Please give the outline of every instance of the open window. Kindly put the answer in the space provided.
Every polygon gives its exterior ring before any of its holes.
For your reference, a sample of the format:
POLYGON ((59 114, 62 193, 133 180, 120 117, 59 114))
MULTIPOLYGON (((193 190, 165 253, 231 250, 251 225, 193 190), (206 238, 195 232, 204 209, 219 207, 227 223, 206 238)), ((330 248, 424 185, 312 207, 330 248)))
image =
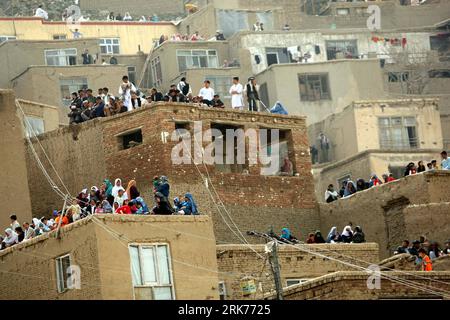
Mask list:
POLYGON ((68 281, 68 280, 70 276, 69 271, 70 271, 69 267, 71 266, 71 258, 70 254, 66 254, 68 255, 61 256, 55 259, 56 265, 56 269, 57 287, 58 293, 62 293, 68 290, 69 290, 68 281))
POLYGON ((235 125, 218 123, 212 123, 210 128, 218 130, 222 133, 219 137, 213 135, 213 141, 215 144, 215 150, 214 155, 215 159, 220 159, 220 164, 219 161, 215 161, 215 169, 222 172, 229 173, 241 173, 248 167, 246 162, 247 154, 245 144, 245 134, 243 128, 235 125))
POLYGON ((143 143, 143 139, 141 127, 137 129, 134 129, 120 134, 117 136, 118 142, 119 150, 124 150, 132 148, 140 145, 143 143))
POLYGON ((295 173, 295 162, 293 156, 293 143, 290 129, 286 130, 269 128, 260 128, 260 157, 270 157, 261 164, 264 169, 264 175, 274 175, 293 176, 295 173))

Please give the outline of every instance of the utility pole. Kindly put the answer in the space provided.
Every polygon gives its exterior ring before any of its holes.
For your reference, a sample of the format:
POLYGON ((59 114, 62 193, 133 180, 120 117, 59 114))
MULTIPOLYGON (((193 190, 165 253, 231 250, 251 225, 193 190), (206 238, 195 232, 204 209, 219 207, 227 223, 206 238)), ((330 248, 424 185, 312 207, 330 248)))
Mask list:
POLYGON ((272 227, 269 234, 260 233, 253 231, 248 231, 246 235, 254 236, 266 239, 268 242, 266 245, 266 251, 269 255, 269 262, 271 266, 275 284, 277 300, 283 300, 283 289, 281 280, 281 276, 277 250, 278 246, 278 242, 276 238, 274 238, 273 228, 272 227))
POLYGON ((277 296, 277 300, 283 300, 283 290, 281 280, 280 267, 279 265, 278 254, 277 250, 278 244, 276 240, 273 240, 272 242, 270 256, 270 260, 272 268, 277 296))

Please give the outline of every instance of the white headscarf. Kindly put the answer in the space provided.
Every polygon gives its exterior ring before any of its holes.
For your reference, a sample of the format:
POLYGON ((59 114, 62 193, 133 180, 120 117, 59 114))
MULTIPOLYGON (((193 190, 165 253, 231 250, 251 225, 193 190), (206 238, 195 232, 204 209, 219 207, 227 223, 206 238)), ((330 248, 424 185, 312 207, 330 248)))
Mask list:
POLYGON ((115 181, 114 186, 112 190, 112 197, 113 195, 115 199, 118 195, 119 190, 123 190, 126 197, 125 199, 129 198, 126 195, 125 189, 123 188, 121 179, 119 178, 118 177, 115 181), (120 182, 120 186, 117 186, 117 182, 120 182))
POLYGON ((343 231, 342 234, 342 235, 347 237, 351 236, 350 232, 352 232, 351 226, 346 226, 343 231))
POLYGON ((332 240, 333 240, 336 235, 337 231, 337 227, 333 226, 335 227, 332 227, 327 237, 327 240, 332 240), (331 239, 330 238, 330 237, 334 237, 331 239))
POLYGON ((4 242, 6 246, 11 246, 17 243, 18 243, 18 237, 17 233, 10 228, 7 228, 5 231, 6 235, 5 239, 2 241, 4 242))

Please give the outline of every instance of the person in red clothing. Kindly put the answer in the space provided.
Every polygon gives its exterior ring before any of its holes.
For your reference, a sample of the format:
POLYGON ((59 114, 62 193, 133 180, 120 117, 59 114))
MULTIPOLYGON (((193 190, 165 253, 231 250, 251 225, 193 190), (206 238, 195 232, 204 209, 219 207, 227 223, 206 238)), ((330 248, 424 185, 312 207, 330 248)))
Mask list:
POLYGON ((382 183, 380 179, 378 178, 376 174, 373 174, 370 180, 370 187, 377 186, 381 185, 382 183))
POLYGON ((396 180, 394 179, 396 178, 394 178, 392 173, 388 174, 383 174, 383 177, 382 175, 384 182, 384 183, 388 183, 396 180))
POLYGON ((132 214, 132 211, 130 206, 128 200, 124 200, 123 206, 119 207, 115 212, 117 214, 132 214))
POLYGON ((427 254, 425 249, 421 248, 418 252, 419 252, 419 256, 421 259, 421 270, 424 271, 429 272, 433 270, 432 267, 432 263, 430 258, 427 254))

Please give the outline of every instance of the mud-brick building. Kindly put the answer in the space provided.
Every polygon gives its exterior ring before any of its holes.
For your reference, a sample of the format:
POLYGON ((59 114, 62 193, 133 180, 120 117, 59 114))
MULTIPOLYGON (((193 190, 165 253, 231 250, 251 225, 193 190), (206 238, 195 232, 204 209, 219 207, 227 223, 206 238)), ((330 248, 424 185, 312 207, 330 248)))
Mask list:
MULTIPOLYGON (((272 227, 278 231, 287 225, 297 234, 304 234, 318 228, 319 222, 312 175, 308 141, 304 117, 256 113, 199 107, 195 105, 157 103, 125 114, 95 120, 75 126, 62 128, 39 136, 40 142, 71 194, 77 194, 84 188, 99 186, 105 178, 112 179, 121 178, 125 185, 131 178, 136 180, 141 193, 151 206, 153 201, 152 180, 155 175, 167 175, 171 186, 170 199, 188 192, 192 193, 198 204, 201 213, 212 216, 217 242, 240 243, 237 228, 230 219, 230 216, 242 233, 251 230, 267 231, 272 227), (281 176, 278 167, 270 175, 262 174, 262 163, 253 164, 251 160, 252 138, 247 136, 245 140, 245 164, 175 164, 172 159, 173 149, 181 143, 179 139, 183 128, 193 136, 195 127, 199 123, 203 130, 216 129, 221 135, 215 139, 223 139, 223 154, 215 154, 224 158, 231 156, 235 161, 239 155, 236 150, 226 153, 227 138, 226 129, 243 129, 246 134, 252 129, 260 143, 263 129, 279 130, 279 156, 283 161, 287 156, 293 164, 293 176, 281 176)), ((62 207, 61 201, 50 188, 29 149, 27 155, 28 178, 33 215, 48 215, 53 209, 62 207)), ((205 140, 201 143, 194 137, 189 145, 191 155, 198 154, 195 143, 201 144, 204 151, 212 143, 205 140)), ((46 166, 51 168, 36 141, 34 146, 46 166)), ((49 170, 55 181, 59 181, 55 173, 49 170)), ((270 150, 273 143, 269 141, 265 146, 270 150)))
POLYGON ((208 216, 187 217, 177 216, 130 216, 96 215, 61 228, 57 237, 57 230, 50 232, 1 251, 0 299, 5 300, 19 299, 58 300, 184 300, 188 299, 205 300, 218 300, 218 283, 217 262, 215 254, 216 247, 211 220, 208 216))

